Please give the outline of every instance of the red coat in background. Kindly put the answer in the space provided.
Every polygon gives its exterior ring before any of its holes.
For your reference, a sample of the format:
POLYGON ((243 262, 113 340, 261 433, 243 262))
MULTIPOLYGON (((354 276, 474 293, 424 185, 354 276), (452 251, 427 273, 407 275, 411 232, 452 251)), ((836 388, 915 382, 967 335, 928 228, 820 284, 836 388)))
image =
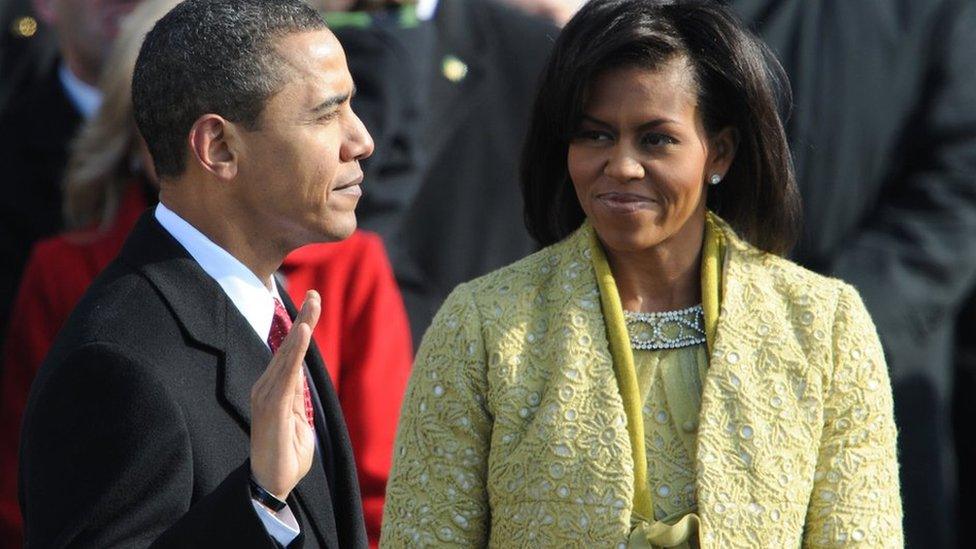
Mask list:
MULTIPOLYGON (((412 343, 406 314, 384 246, 376 234, 358 231, 342 242, 306 246, 288 255, 281 268, 286 289, 294 303, 301 303, 308 288, 320 292, 323 312, 313 335, 337 391, 354 450, 368 534, 373 547, 378 542, 386 482, 389 471, 398 416, 412 361, 412 343)), ((115 224, 105 232, 85 231, 67 233, 39 242, 31 253, 12 312, 10 327, 4 346, 2 377, 0 388, 0 546, 22 546, 22 525, 17 496, 17 454, 20 427, 30 385, 58 331, 97 274, 114 259, 146 205, 137 185, 132 185, 124 200, 115 224)))

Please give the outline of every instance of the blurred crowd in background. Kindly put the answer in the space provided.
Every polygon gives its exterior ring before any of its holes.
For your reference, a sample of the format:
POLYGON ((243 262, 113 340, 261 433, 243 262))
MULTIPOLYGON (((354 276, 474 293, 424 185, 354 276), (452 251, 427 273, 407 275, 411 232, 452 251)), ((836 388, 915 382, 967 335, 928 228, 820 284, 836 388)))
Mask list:
MULTIPOLYGON (((804 233, 790 258, 809 268, 856 285, 873 317, 885 349, 894 390, 907 544, 911 547, 970 546, 976 536, 976 439, 969 434, 976 418, 976 10, 972 0, 728 0, 728 4, 771 46, 790 78, 791 90, 780 90, 804 207, 804 233)), ((346 242, 307 247, 288 257, 279 275, 293 297, 312 287, 323 293, 323 320, 314 335, 338 390, 357 459, 369 534, 376 542, 399 407, 415 348, 442 301, 455 285, 517 260, 539 248, 524 229, 517 172, 520 150, 539 73, 553 40, 583 0, 307 0, 321 10, 342 43, 358 90, 353 105, 375 140, 375 154, 365 162, 365 194, 358 209, 359 231, 346 242)), ((16 480, 18 429, 31 381, 57 331, 89 283, 116 254, 138 215, 155 201, 154 175, 134 126, 128 86, 141 34, 120 32, 138 0, 3 0, 0 9, 0 325, 3 334, 0 384, 0 547, 21 544, 16 480)), ((144 31, 153 21, 130 23, 144 31)))

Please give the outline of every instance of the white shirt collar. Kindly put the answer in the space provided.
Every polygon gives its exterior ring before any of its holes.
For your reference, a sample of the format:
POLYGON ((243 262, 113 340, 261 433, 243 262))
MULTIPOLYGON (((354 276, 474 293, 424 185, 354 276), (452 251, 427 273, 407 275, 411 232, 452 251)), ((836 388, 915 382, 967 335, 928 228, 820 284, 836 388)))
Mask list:
POLYGON ((274 298, 280 299, 276 283, 270 280, 272 291, 251 271, 242 263, 160 202, 155 209, 155 218, 187 251, 206 273, 216 281, 265 344, 270 330, 274 312, 274 298))
POLYGON ((419 20, 426 21, 432 19, 436 11, 438 0, 418 0, 416 9, 416 13, 419 20))
POLYGON ((84 82, 74 75, 68 67, 63 63, 59 67, 58 73, 60 81, 69 99, 86 120, 92 118, 97 111, 102 101, 102 95, 99 89, 84 82))

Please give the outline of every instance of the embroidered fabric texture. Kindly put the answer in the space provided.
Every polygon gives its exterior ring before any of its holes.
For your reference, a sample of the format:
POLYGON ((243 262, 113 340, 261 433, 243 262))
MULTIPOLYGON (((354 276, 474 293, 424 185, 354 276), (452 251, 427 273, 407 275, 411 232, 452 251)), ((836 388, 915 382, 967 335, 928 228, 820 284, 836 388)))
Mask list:
POLYGON ((641 312, 624 311, 624 316, 632 348, 636 350, 653 350, 676 349, 705 343, 704 316, 701 304, 689 308, 673 311, 647 313, 641 312))
POLYGON ((704 344, 680 348, 654 351, 638 351, 634 353, 635 365, 643 412, 648 474, 647 481, 653 494, 654 514, 653 519, 671 523, 696 508, 694 459, 697 435, 697 425, 704 379, 707 371, 707 355, 704 344))
MULTIPOLYGON (((617 547, 627 542, 634 491, 633 462, 623 405, 611 360, 589 246, 591 227, 585 226, 564 241, 505 268, 458 287, 444 303, 419 348, 403 408, 384 513, 383 547, 617 547)), ((810 273, 787 261, 751 248, 723 226, 729 241, 723 275, 721 313, 703 389, 695 456, 697 501, 703 548, 790 547, 839 547, 858 541, 860 547, 901 547, 901 511, 892 400, 887 370, 875 329, 857 293, 847 284, 810 273)))

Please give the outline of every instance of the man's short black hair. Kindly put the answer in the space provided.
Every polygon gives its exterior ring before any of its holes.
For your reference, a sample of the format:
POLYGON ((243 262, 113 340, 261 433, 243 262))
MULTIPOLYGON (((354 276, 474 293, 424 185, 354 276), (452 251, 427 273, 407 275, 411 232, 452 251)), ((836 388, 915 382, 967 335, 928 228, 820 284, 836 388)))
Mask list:
POLYGON ((147 35, 135 66, 132 89, 134 114, 139 129, 153 158, 157 174, 160 178, 180 176, 186 168, 186 142, 191 127, 201 115, 213 113, 251 129, 255 128, 267 99, 276 93, 284 83, 284 75, 274 44, 276 39, 288 34, 314 31, 328 28, 319 14, 300 0, 185 0, 161 19, 147 35))

